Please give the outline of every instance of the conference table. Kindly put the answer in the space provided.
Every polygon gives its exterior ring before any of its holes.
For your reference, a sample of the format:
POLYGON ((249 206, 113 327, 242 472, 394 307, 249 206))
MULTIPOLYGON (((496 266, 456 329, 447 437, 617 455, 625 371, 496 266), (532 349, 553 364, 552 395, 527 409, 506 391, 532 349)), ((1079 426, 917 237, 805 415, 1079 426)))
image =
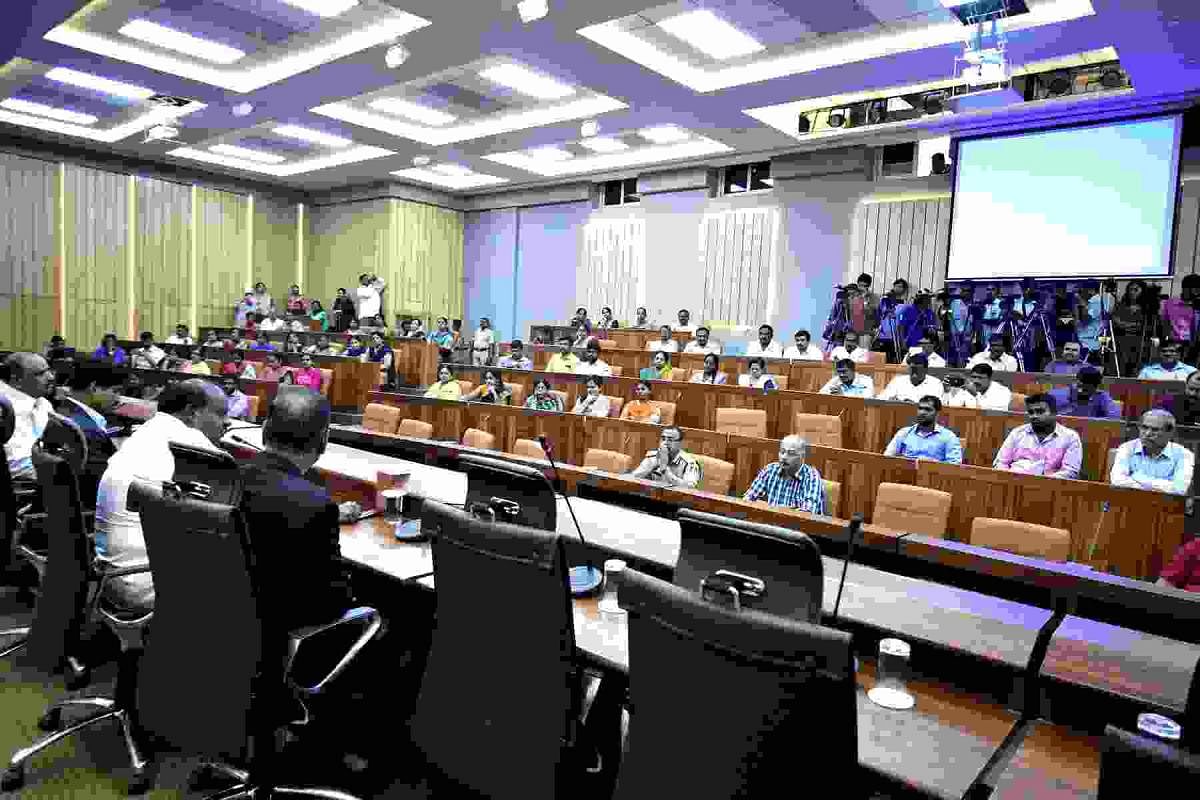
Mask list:
MULTIPOLYGON (((864 695, 872 680, 869 661, 859 673, 858 728, 860 763, 869 770, 937 797, 963 797, 987 772, 990 783, 1009 792, 1023 791, 1033 782, 1055 790, 1045 796, 1089 797, 1097 784, 1098 738, 1039 720, 1025 720, 993 698, 918 676, 910 683, 918 703, 912 712, 895 712, 875 706, 864 695), (1077 755, 1065 761, 1054 756, 1060 746, 1077 755), (994 760, 1003 746, 1006 755, 999 771, 994 760)), ((844 622, 860 630, 901 637, 913 643, 913 669, 919 673, 924 652, 953 651, 1012 672, 1023 670, 1038 645, 1039 634, 1051 619, 1051 610, 853 563, 848 564, 838 616, 831 619, 845 560, 823 555, 824 579, 823 609, 829 623, 844 622)), ((1177 714, 1183 710, 1200 646, 1065 614, 1049 639, 1040 678, 1093 689, 1177 714)), ((577 496, 569 500, 587 542, 605 555, 626 555, 670 573, 679 555, 681 529, 674 519, 577 496)), ((381 471, 407 471, 410 494, 461 507, 467 496, 467 478, 463 472, 331 442, 315 468, 325 473, 373 485, 381 471)), ((341 554, 349 563, 397 581, 435 589, 434 568, 430 544, 396 542, 389 524, 377 516, 342 527, 341 554)), ((601 612, 594 598, 574 602, 576 646, 586 660, 600 669, 627 674, 630 663, 625 615, 601 612)), ((579 540, 563 496, 559 496, 556 523, 558 532, 569 541, 579 540)), ((248 426, 237 430, 232 446, 261 444, 260 430, 248 426)), ((362 430, 351 426, 334 426, 346 431, 362 430)))

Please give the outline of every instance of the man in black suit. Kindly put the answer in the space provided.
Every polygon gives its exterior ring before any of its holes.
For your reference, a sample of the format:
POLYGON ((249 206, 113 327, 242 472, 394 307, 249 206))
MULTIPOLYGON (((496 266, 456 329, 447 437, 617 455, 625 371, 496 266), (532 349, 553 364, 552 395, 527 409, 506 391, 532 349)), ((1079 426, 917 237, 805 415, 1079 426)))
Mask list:
POLYGON ((263 428, 264 451, 242 468, 244 483, 243 507, 251 540, 267 628, 283 635, 295 628, 334 621, 355 604, 349 578, 339 556, 339 508, 324 487, 315 482, 312 467, 325 450, 329 434, 330 408, 327 398, 302 386, 276 393, 263 428))

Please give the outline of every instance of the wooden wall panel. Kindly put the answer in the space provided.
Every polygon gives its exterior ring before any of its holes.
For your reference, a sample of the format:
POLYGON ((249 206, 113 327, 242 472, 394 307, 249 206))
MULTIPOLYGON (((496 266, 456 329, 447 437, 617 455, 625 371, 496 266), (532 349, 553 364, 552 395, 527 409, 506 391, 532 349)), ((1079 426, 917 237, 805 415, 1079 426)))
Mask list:
MULTIPOLYGON (((305 294, 320 299, 329 308, 338 287, 343 287, 352 292, 361 273, 370 272, 386 277, 391 231, 393 200, 381 199, 335 206, 305 207, 307 229, 306 243, 305 294)), ((385 296, 385 304, 390 303, 393 292, 390 287, 385 296)))
MULTIPOLYGON (((286 297, 289 286, 298 282, 297 267, 297 206, 256 195, 254 199, 252 232, 253 242, 252 258, 254 278, 266 283, 272 295, 279 303, 286 297)), ((328 309, 329 300, 322 296, 317 296, 328 309)), ((302 294, 307 288, 301 285, 302 294)))
POLYGON ((126 176, 69 164, 65 168, 65 292, 66 312, 62 332, 67 341, 82 349, 95 347, 104 333, 113 332, 124 338, 133 334, 133 293, 128 273, 129 180, 126 176))
POLYGON ((0 347, 7 349, 37 349, 56 332, 56 316, 59 288, 56 284, 55 268, 57 256, 57 199, 58 165, 0 152, 0 347))
POLYGON ((391 321, 397 315, 416 316, 426 320, 426 326, 439 316, 462 318, 464 289, 463 252, 463 213, 429 205, 400 200, 392 200, 391 237, 387 264, 379 274, 386 279, 390 288, 385 297, 385 308, 391 321))
POLYGON ((242 195, 201 187, 197 192, 196 222, 197 250, 196 268, 197 304, 197 322, 199 326, 217 325, 226 326, 232 325, 235 305, 247 288, 247 247, 248 239, 247 220, 248 198, 242 195))
POLYGON ((192 325, 191 258, 192 186, 147 178, 137 178, 135 186, 137 221, 135 289, 137 301, 135 325, 137 331, 152 331, 160 340, 171 334, 177 324, 192 325))

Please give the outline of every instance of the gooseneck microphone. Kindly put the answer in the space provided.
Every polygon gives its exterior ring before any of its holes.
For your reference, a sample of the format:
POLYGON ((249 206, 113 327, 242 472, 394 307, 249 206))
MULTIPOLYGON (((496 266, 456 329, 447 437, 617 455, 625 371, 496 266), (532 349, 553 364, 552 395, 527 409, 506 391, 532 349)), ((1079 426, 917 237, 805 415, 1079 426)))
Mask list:
MULTIPOLYGON (((585 565, 569 568, 572 596, 587 596, 597 591, 603 583, 603 572, 594 565, 590 558, 590 547, 583 534, 567 494, 560 491, 568 509, 577 534, 584 547, 587 558, 585 565)), ((556 481, 561 485, 562 482, 558 468, 553 456, 553 445, 545 435, 538 435, 537 440, 545 453, 550 464, 556 481)))
POLYGON ((832 616, 835 621, 837 618, 849 564, 852 559, 857 538, 864 520, 862 512, 853 514, 848 527, 848 539, 847 550, 843 565, 842 573, 839 582, 832 616))

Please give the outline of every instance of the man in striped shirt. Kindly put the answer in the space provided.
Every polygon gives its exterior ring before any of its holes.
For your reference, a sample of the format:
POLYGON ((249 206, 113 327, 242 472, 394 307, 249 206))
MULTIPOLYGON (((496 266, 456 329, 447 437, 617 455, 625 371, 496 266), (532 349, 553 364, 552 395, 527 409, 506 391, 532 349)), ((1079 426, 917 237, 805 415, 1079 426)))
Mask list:
POLYGON ((764 500, 771 505, 797 509, 815 514, 825 514, 826 505, 824 485, 819 472, 813 467, 805 463, 807 444, 803 438, 790 434, 781 441, 778 461, 767 465, 758 474, 743 497, 746 501, 764 500))

